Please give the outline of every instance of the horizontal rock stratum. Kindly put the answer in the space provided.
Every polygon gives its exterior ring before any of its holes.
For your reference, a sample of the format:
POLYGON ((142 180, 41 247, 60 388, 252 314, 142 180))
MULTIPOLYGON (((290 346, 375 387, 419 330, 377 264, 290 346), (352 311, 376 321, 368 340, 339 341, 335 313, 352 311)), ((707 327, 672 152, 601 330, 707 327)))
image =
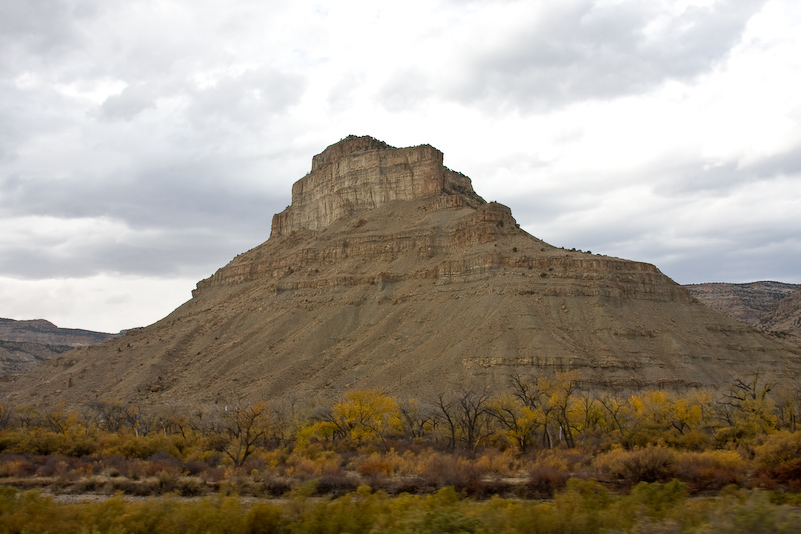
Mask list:
POLYGON ((758 371, 769 380, 797 380, 801 369, 801 353, 703 305, 651 264, 556 248, 519 229, 508 206, 486 202, 474 192, 468 177, 444 167, 442 153, 428 145, 397 149, 369 137, 350 137, 327 148, 313 159, 311 171, 292 186, 292 205, 274 217, 270 238, 198 283, 192 299, 158 322, 96 347, 74 350, 6 386, 6 395, 12 402, 29 404, 82 403, 97 398, 115 398, 141 403, 204 403, 225 400, 332 397, 346 389, 379 387, 397 396, 428 396, 474 383, 500 387, 513 372, 528 374, 575 370, 583 387, 626 389, 649 387, 720 387, 758 371))
POLYGON ((332 146, 313 158, 311 172, 292 186, 292 205, 273 217, 271 238, 280 237, 299 230, 319 230, 344 217, 350 217, 366 210, 377 208, 392 201, 405 200, 410 201, 448 195, 452 201, 475 206, 485 202, 473 192, 469 178, 443 167, 443 153, 429 145, 396 149, 372 138, 351 136, 332 146))

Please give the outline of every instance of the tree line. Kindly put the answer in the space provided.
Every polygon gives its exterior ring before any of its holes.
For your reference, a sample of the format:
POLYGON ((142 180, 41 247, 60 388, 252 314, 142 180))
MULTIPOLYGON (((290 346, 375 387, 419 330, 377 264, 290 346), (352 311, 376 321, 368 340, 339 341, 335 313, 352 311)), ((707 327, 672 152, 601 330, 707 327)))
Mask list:
POLYGON ((96 449, 98 437, 111 434, 135 439, 158 436, 169 440, 173 447, 192 447, 218 453, 235 467, 242 467, 257 450, 285 447, 301 450, 311 447, 336 450, 365 449, 380 451, 413 446, 470 454, 485 448, 514 451, 521 454, 554 449, 604 450, 614 447, 633 449, 659 444, 690 450, 734 448, 780 430, 795 431, 800 397, 798 390, 774 388, 758 374, 734 382, 728 390, 721 392, 697 390, 682 392, 647 390, 626 395, 608 391, 588 391, 580 389, 574 372, 549 375, 511 375, 503 392, 477 386, 434 394, 429 398, 397 398, 375 389, 347 391, 338 400, 301 406, 296 403, 235 402, 190 409, 175 405, 147 408, 114 400, 98 399, 77 410, 66 410, 63 406, 48 410, 0 404, 0 452, 91 454, 96 449))

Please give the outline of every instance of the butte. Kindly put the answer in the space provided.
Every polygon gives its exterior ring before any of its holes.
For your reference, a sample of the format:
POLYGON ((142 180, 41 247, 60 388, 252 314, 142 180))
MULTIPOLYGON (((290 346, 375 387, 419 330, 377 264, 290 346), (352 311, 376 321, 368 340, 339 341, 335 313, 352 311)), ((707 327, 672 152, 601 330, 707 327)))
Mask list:
POLYGON ((530 374, 574 370, 581 387, 612 389, 722 387, 760 371, 768 380, 798 380, 801 354, 702 304, 651 264, 554 247, 520 229, 507 206, 483 200, 473 189, 469 178, 444 166, 442 153, 428 144, 397 149, 373 138, 349 136, 313 157, 311 171, 293 185, 291 205, 273 217, 270 238, 198 283, 191 299, 160 321, 98 346, 73 350, 4 386, 6 398, 19 405, 80 404, 99 398, 112 398, 143 405, 173 402, 199 404, 228 399, 329 398, 351 388, 379 388, 398 397, 431 395, 471 383, 501 388, 512 373, 530 374))

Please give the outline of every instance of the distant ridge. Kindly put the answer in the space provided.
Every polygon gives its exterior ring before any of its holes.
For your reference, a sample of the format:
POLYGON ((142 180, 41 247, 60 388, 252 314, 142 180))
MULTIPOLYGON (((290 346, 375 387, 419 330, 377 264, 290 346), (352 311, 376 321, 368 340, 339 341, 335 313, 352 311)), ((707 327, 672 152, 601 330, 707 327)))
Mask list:
POLYGON ((801 285, 769 281, 759 281, 747 283, 706 283, 685 285, 691 295, 710 307, 747 324, 754 326, 758 325, 765 316, 775 312, 782 300, 801 288, 801 285))
POLYGON ((116 335, 79 329, 72 329, 60 328, 48 321, 42 319, 32 320, 17 320, 0 318, 0 376, 25 373, 44 361, 77 347, 97 345, 116 335))

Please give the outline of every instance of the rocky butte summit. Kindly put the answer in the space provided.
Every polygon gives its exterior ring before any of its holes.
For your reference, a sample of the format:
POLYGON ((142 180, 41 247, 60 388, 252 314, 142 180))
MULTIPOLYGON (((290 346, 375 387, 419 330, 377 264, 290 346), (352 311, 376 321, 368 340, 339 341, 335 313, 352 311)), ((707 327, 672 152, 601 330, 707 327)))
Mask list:
POLYGON ((473 189, 469 178, 444 166, 442 152, 428 145, 397 149, 373 138, 349 136, 313 157, 311 171, 293 185, 291 206, 274 216, 269 239, 198 283, 192 299, 158 322, 101 345, 70 351, 4 388, 8 399, 19 404, 83 403, 100 397, 143 403, 206 403, 229 399, 305 398, 336 395, 347 389, 377 387, 397 396, 427 396, 473 383, 500 387, 513 372, 528 374, 575 370, 582 386, 627 389, 650 387, 721 387, 757 371, 770 380, 796 380, 801 369, 801 355, 745 325, 705 306, 652 265, 554 247, 520 229, 507 206, 483 200, 473 189))

